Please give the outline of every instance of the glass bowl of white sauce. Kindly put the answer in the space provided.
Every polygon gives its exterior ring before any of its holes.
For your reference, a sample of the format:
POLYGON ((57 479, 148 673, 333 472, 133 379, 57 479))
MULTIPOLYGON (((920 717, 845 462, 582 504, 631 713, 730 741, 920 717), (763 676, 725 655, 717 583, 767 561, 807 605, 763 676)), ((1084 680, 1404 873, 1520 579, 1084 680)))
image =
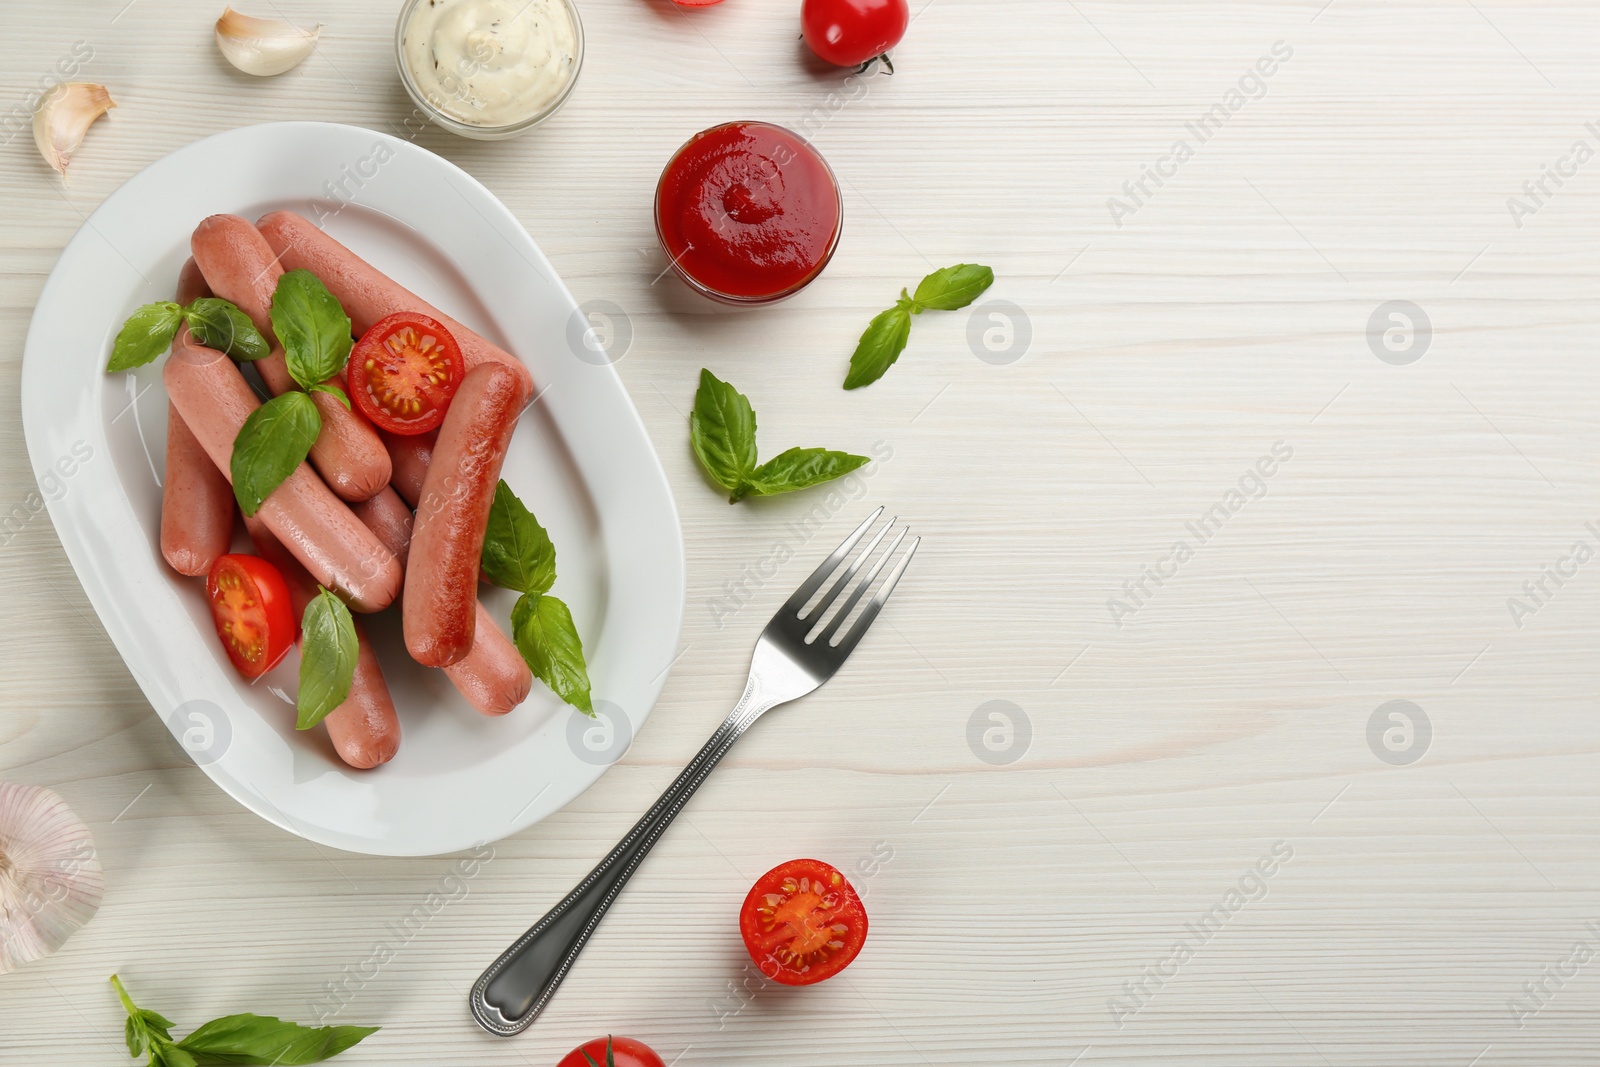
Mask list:
POLYGON ((537 126, 559 109, 575 87, 585 51, 581 20, 572 0, 406 0, 396 26, 396 55, 400 78, 416 107, 434 123, 461 136, 485 140, 511 137, 537 126))

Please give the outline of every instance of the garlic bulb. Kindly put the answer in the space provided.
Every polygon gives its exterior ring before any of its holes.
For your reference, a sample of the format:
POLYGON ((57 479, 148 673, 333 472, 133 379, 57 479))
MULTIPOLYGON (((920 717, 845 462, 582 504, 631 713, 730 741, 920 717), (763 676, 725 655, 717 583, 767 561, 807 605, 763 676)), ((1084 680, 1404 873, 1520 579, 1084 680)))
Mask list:
POLYGON ((39 151, 49 165, 65 177, 72 154, 83 139, 90 125, 103 114, 116 106, 104 85, 91 83, 65 83, 48 93, 35 110, 33 121, 34 138, 39 151))
POLYGON ((282 73, 297 65, 312 53, 320 35, 320 24, 313 30, 304 30, 286 21, 265 19, 243 15, 228 7, 216 22, 215 35, 219 49, 231 64, 245 73, 258 76, 269 76, 282 73))
POLYGON ((105 884, 90 831, 57 794, 45 788, 0 782, 0 973, 9 972, 22 964, 51 954, 95 914, 101 901, 105 884))

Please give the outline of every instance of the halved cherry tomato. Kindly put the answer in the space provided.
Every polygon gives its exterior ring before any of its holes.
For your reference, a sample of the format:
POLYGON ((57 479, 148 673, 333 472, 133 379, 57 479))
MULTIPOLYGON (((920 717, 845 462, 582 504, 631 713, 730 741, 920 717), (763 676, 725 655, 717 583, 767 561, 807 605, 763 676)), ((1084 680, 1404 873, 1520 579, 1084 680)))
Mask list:
POLYGON ((428 316, 410 311, 388 316, 372 326, 353 347, 347 369, 348 390, 356 407, 380 428, 400 435, 417 435, 437 428, 466 371, 458 344, 442 324, 428 316))
POLYGON ((589 1041, 568 1053, 556 1067, 665 1067, 662 1059, 648 1046, 637 1040, 625 1037, 609 1037, 589 1041))
POLYGON ((779 865, 758 879, 745 899, 739 915, 740 931, 748 951, 765 977, 785 985, 810 985, 833 976, 854 960, 864 944, 868 928, 867 915, 856 891, 835 867, 814 859, 795 859, 779 865))
POLYGON ((207 575, 206 590, 217 632, 233 665, 246 679, 254 679, 274 667, 295 643, 298 629, 285 579, 274 566, 258 556, 243 554, 229 554, 219 557, 207 575))

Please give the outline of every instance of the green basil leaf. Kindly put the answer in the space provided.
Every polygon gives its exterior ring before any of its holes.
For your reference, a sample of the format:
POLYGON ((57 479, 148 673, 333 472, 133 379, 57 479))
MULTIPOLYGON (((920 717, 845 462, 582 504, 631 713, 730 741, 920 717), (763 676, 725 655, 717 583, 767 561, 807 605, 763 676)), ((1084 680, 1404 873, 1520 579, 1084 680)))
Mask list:
POLYGON ((555 580, 556 553, 548 534, 502 478, 497 486, 491 507, 482 553, 482 567, 489 579, 496 584, 522 593, 538 595, 548 592, 555 580))
POLYGON ((237 361, 253 361, 269 355, 272 348, 244 312, 228 301, 214 297, 200 297, 183 310, 183 317, 195 338, 203 345, 220 351, 237 361))
POLYGON ((149 1063, 151 1067, 198 1067, 198 1062, 194 1056, 177 1044, 158 1041, 151 1045, 149 1063))
POLYGON ((850 369, 843 384, 846 390, 862 387, 878 380, 898 358, 908 342, 911 325, 911 302, 903 297, 895 306, 875 316, 862 335, 850 361, 850 369))
POLYGON ((345 367, 352 345, 351 322, 339 303, 314 274, 297 268, 280 276, 272 301, 271 320, 278 342, 284 351, 289 372, 302 387, 308 389, 331 378, 345 367))
POLYGON ((927 275, 918 285, 913 298, 919 309, 956 310, 967 306, 993 284, 994 276, 992 269, 986 266, 963 263, 941 269, 927 275))
POLYGON ((359 653, 359 641, 352 616, 344 603, 326 589, 319 589, 318 595, 306 606, 301 626, 303 638, 297 700, 297 730, 306 730, 315 726, 345 701, 350 691, 359 653))
POLYGON ((859 468, 869 462, 868 457, 818 448, 791 448, 756 469, 751 475, 742 495, 765 496, 790 492, 833 480, 859 468))
POLYGON ((717 485, 735 492, 757 464, 756 419, 748 399, 729 384, 715 377, 709 370, 703 369, 690 420, 692 449, 703 467, 717 485))
POLYGON ((170 1029, 174 1023, 155 1012, 138 1008, 134 1003, 117 975, 113 974, 109 980, 127 1014, 125 1025, 125 1038, 131 1057, 136 1058, 151 1049, 152 1063, 158 1046, 171 1043, 170 1029))
POLYGON ((291 390, 268 401, 247 418, 235 440, 230 465, 235 496, 245 516, 254 516, 262 501, 304 461, 321 428, 321 416, 307 394, 291 390))
POLYGON ((107 373, 127 370, 150 363, 168 349, 182 321, 182 310, 178 304, 168 301, 145 304, 135 311, 125 322, 118 332, 107 368, 107 373))
POLYGON ((534 674, 562 699, 586 715, 593 716, 590 685, 580 639, 567 607, 560 599, 547 595, 524 594, 514 607, 511 618, 515 642, 534 674))
POLYGON ((339 400, 348 411, 352 408, 351 402, 347 394, 337 386, 325 382, 311 386, 306 392, 321 392, 332 396, 339 400))
POLYGON ((377 1031, 377 1027, 338 1026, 308 1027, 269 1016, 238 1014, 205 1023, 179 1043, 179 1047, 192 1054, 199 1065, 276 1065, 287 1067, 316 1063, 338 1055, 377 1031))

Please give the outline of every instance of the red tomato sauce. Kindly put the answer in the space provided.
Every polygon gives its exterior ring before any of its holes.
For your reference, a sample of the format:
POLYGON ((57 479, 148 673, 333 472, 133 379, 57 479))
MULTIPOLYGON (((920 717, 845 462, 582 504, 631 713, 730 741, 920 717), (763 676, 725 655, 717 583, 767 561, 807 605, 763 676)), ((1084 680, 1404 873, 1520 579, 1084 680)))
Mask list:
POLYGON ((793 294, 817 276, 830 259, 840 233, 842 214, 837 182, 823 158, 797 134, 766 122, 733 122, 697 133, 667 164, 657 188, 655 211, 659 238, 674 268, 690 285, 716 300, 742 304, 776 300, 793 294))

